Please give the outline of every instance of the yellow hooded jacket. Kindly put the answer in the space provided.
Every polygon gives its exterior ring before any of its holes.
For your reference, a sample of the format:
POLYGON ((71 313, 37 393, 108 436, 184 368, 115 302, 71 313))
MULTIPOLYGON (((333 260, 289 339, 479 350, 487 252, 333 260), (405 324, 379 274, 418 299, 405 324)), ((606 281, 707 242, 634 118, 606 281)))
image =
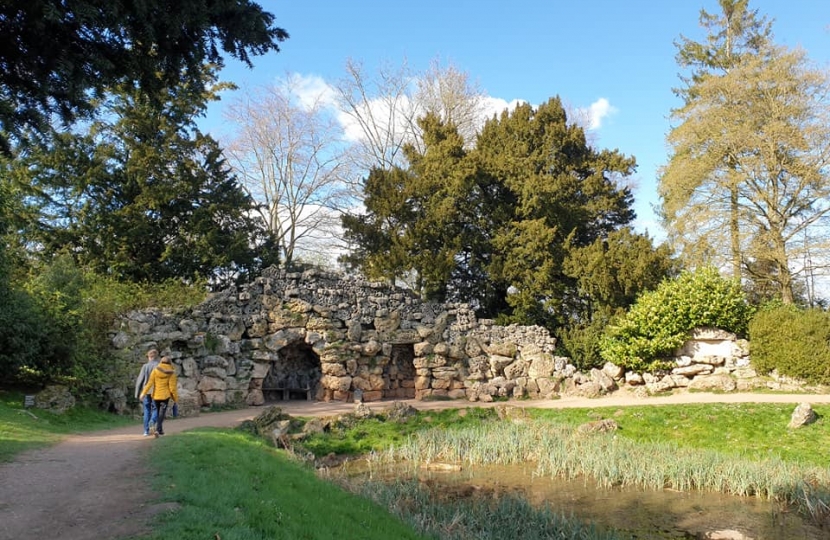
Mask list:
POLYGON ((160 363, 156 368, 152 370, 148 381, 141 392, 140 399, 152 390, 151 396, 153 400, 164 400, 172 397, 174 402, 178 402, 177 383, 177 378, 175 370, 170 363, 160 363))

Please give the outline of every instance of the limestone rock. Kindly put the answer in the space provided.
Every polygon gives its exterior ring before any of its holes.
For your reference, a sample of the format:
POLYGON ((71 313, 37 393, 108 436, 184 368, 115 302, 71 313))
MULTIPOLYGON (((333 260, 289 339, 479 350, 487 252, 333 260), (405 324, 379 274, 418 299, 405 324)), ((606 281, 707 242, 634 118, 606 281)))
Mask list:
POLYGON ((709 375, 695 377, 690 383, 688 389, 703 390, 710 390, 729 392, 733 392, 737 387, 736 380, 729 375, 723 374, 715 374, 709 375))
POLYGON ((35 407, 41 409, 47 410, 57 414, 62 414, 74 406, 76 401, 67 388, 61 385, 50 385, 35 395, 35 407))
POLYGON ((798 405, 792 413, 791 420, 788 426, 789 428, 794 429, 816 422, 817 416, 810 404, 805 402, 798 405))
POLYGON ((605 433, 615 431, 619 428, 618 424, 612 419, 604 419, 586 423, 579 426, 578 425, 577 432, 582 434, 597 433, 605 433))

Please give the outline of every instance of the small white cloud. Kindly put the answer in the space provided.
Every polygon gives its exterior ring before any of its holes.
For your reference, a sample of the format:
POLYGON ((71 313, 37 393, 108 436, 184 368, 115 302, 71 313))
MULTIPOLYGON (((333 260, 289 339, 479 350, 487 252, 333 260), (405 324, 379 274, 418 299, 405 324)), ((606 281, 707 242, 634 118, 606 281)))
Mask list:
POLYGON ((586 117, 588 129, 593 130, 599 129, 602 125, 602 120, 616 113, 617 109, 609 104, 611 103, 605 98, 599 98, 586 109, 582 111, 586 117))
POLYGON ((280 84, 287 90, 298 100, 298 102, 308 109, 321 105, 328 107, 334 106, 335 102, 335 90, 321 77, 314 75, 306 75, 298 73, 292 73, 285 79, 281 79, 280 84))
POLYGON ((526 103, 526 100, 514 99, 509 102, 503 99, 489 96, 483 98, 482 110, 483 114, 482 123, 486 120, 499 115, 506 110, 511 111, 521 104, 526 103))

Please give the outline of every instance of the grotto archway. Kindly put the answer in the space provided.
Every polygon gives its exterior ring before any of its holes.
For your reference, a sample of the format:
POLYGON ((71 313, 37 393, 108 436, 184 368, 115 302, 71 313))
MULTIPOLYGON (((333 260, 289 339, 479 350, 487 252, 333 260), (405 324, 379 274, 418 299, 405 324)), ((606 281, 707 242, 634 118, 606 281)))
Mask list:
POLYGON ((392 346, 389 361, 384 367, 383 374, 384 381, 383 398, 398 398, 411 399, 415 397, 415 387, 416 369, 414 365, 415 356, 413 344, 394 344, 392 346))
POLYGON ((311 346, 303 341, 298 341, 288 344, 280 349, 277 354, 278 358, 272 362, 267 374, 262 382, 262 392, 265 402, 281 401, 298 399, 311 400, 317 395, 322 374, 319 356, 314 351, 311 346))

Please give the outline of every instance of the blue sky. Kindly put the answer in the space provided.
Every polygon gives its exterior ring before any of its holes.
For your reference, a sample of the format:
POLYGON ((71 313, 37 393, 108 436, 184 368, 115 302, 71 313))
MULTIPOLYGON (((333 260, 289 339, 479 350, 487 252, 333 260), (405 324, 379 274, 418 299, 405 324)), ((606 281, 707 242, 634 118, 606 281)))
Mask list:
MULTIPOLYGON (((280 53, 255 58, 252 71, 230 61, 220 76, 244 88, 265 85, 291 72, 333 81, 344 76, 346 59, 361 60, 369 71, 383 62, 399 66, 405 59, 414 70, 424 71, 436 57, 466 72, 490 96, 508 101, 520 99, 537 105, 558 94, 569 107, 586 108, 605 99, 610 107, 593 136, 597 147, 615 149, 637 158, 639 168, 634 176, 637 226, 659 240, 662 236, 650 206, 656 204, 656 171, 667 159, 665 136, 669 129, 668 114, 678 103, 671 90, 679 83, 673 43, 680 35, 699 40, 706 34, 698 25, 699 9, 718 12, 717 0, 514 0, 508 3, 489 0, 422 0, 415 2, 368 0, 348 2, 309 0, 298 2, 262 0, 258 3, 277 16, 277 24, 292 36, 282 44, 280 53)), ((826 0, 750 0, 750 7, 771 18, 777 44, 804 48, 812 60, 830 70, 830 2, 826 0)), ((211 131, 221 130, 223 105, 233 98, 232 94, 211 106, 202 125, 211 131)))

